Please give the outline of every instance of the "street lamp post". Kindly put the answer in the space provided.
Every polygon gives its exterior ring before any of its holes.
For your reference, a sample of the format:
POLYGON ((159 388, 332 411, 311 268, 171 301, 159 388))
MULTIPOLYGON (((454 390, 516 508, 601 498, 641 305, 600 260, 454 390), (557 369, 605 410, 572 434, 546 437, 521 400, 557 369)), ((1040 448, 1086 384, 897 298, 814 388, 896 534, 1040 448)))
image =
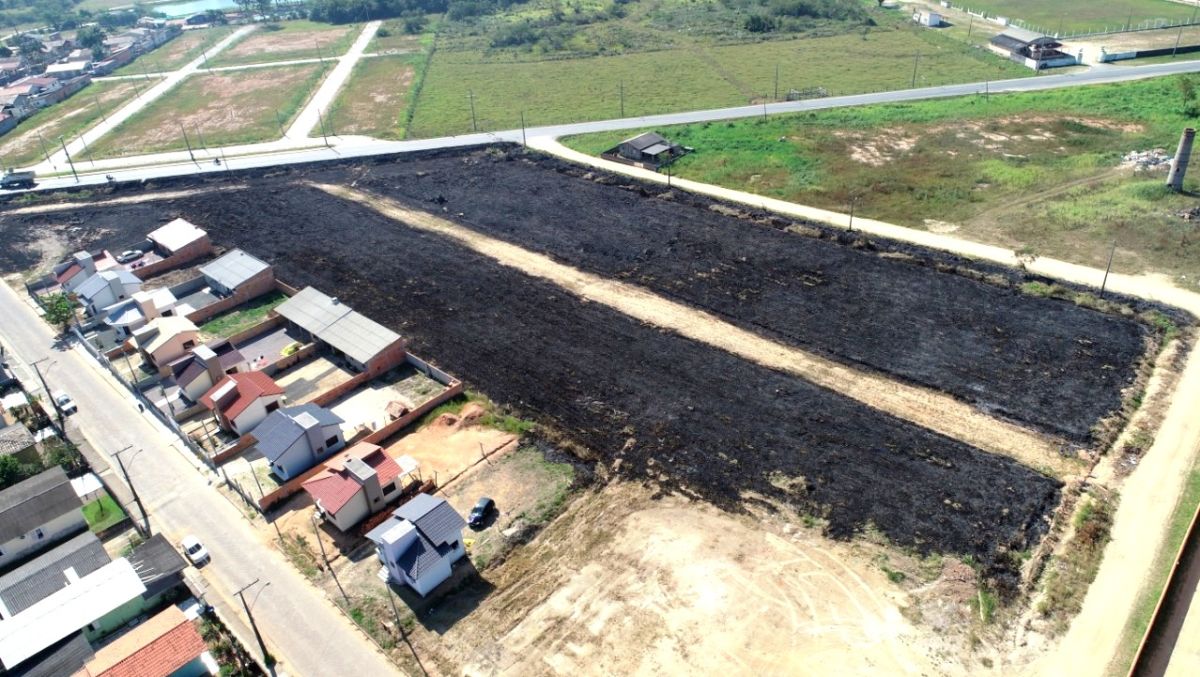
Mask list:
MULTIPOLYGON (((258 628, 251 612, 252 604, 248 604, 244 596, 245 590, 257 583, 259 579, 257 578, 235 592, 239 597, 246 613, 263 657, 264 663, 270 664, 272 661, 262 636, 258 628)), ((268 580, 259 591, 259 595, 271 584, 268 580)), ((257 594, 254 600, 257 601, 257 594)))
MULTIPOLYGON (((117 460, 119 467, 133 495, 135 502, 142 514, 145 528, 147 536, 152 535, 152 530, 149 521, 147 512, 134 485, 121 456, 122 453, 132 448, 131 444, 113 454, 117 460)), ((139 449, 130 459, 131 463, 143 450, 139 449)))

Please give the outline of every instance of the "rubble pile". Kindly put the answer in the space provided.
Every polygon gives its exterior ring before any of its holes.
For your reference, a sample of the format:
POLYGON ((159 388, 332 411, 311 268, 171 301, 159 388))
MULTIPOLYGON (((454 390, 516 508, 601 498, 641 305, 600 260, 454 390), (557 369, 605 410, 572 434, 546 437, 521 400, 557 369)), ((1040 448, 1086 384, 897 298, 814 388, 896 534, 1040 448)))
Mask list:
POLYGON ((1161 147, 1145 151, 1131 151, 1124 156, 1121 165, 1123 167, 1132 167, 1136 172, 1163 170, 1168 169, 1173 158, 1161 147))

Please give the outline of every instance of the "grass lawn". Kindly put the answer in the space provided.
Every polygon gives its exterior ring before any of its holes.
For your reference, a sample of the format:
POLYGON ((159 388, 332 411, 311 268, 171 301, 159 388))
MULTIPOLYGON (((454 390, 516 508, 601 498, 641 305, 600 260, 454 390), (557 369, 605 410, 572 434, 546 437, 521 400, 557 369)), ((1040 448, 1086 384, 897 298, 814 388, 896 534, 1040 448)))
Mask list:
POLYGON ((337 134, 362 134, 382 138, 401 139, 405 136, 404 118, 415 74, 423 55, 404 55, 371 58, 360 60, 326 117, 337 134))
POLYGON ((233 32, 233 27, 225 26, 187 31, 146 55, 140 56, 132 63, 116 71, 115 75, 134 75, 149 72, 162 72, 176 70, 200 56, 202 52, 210 48, 233 32))
POLYGON ((111 496, 104 494, 103 496, 83 506, 82 511, 90 530, 94 532, 100 532, 126 519, 126 514, 111 496))
POLYGON ((219 315, 202 324, 199 328, 203 334, 215 337, 229 337, 260 323, 266 318, 267 314, 286 299, 286 295, 279 292, 273 292, 251 301, 225 313, 219 315))
POLYGON ((1107 27, 1114 28, 1128 24, 1135 26, 1148 21, 1160 20, 1176 21, 1190 18, 1194 12, 1192 7, 1167 0, 1059 0, 1053 3, 1042 0, 956 0, 954 5, 967 7, 973 11, 985 11, 990 16, 1002 16, 1023 21, 1052 34, 1061 31, 1099 30, 1107 27))
POLYGON ((332 63, 299 65, 194 75, 106 135, 91 148, 95 157, 110 157, 182 149, 186 147, 181 127, 187 130, 188 140, 194 147, 241 144, 277 139, 308 98, 332 63))
MULTIPOLYGON (((1127 83, 1026 94, 964 98, 825 111, 745 121, 684 126, 661 130, 676 142, 698 149, 674 165, 679 176, 843 212, 854 198, 858 215, 921 228, 1103 268, 1114 240, 1118 243, 1113 268, 1122 272, 1154 271, 1177 275, 1179 282, 1194 289, 1200 277, 1200 231, 1177 214, 1200 205, 1194 193, 1175 195, 1164 190, 1164 173, 1138 173, 1118 167, 1125 152, 1163 147, 1172 152, 1181 129, 1195 120, 1185 114, 1179 76, 1127 83)), ((597 154, 633 132, 584 136, 567 142, 579 150, 597 154)), ((1192 174, 1189 189, 1200 178, 1192 174)))
POLYGON ((489 56, 484 52, 456 52, 439 49, 434 55, 417 100, 410 136, 421 137, 472 132, 470 92, 473 96, 479 130, 516 128, 523 109, 527 125, 536 125, 622 117, 620 89, 624 90, 624 117, 677 111, 744 105, 774 97, 775 72, 778 65, 780 98, 791 88, 824 87, 833 95, 909 87, 916 65, 918 86, 1032 75, 1029 70, 945 36, 903 25, 852 34, 712 47, 700 47, 587 58, 534 61, 489 56))
POLYGON ((68 141, 101 120, 102 116, 112 113, 137 94, 153 85, 153 81, 111 81, 91 84, 64 101, 40 111, 0 138, 0 158, 6 167, 31 165, 44 160, 44 155, 40 134, 52 154, 58 147, 58 138, 63 135, 68 141))
POLYGON ((430 32, 436 21, 436 17, 430 17, 424 34, 409 34, 405 32, 404 21, 399 19, 384 21, 376 35, 367 48, 367 52, 387 53, 392 51, 403 52, 417 51, 421 50, 427 37, 432 37, 430 32), (384 31, 388 35, 381 35, 384 31))
POLYGON ((362 24, 334 25, 299 20, 270 24, 260 24, 259 28, 223 51, 209 62, 214 67, 323 57, 328 58, 344 54, 362 30, 362 24))

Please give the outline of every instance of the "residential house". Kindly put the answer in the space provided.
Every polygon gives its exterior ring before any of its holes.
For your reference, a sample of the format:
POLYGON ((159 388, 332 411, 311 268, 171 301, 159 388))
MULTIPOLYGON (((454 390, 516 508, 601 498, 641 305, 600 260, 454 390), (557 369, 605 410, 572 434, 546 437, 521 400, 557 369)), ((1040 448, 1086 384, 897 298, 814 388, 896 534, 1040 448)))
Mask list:
POLYGON ((275 287, 274 269, 269 264, 239 249, 234 249, 211 262, 199 268, 199 273, 203 275, 213 292, 220 296, 240 295, 247 300, 272 291, 275 287))
POLYGON ((417 467, 416 461, 409 456, 393 459, 377 445, 360 442, 327 461, 323 472, 304 482, 303 488, 313 498, 318 514, 345 533, 367 517, 376 512, 399 495, 405 480, 417 467))
POLYGON ((171 363, 173 380, 191 402, 199 402, 201 397, 210 390, 227 375, 250 370, 249 363, 236 347, 225 338, 195 347, 190 354, 171 363))
POLYGON ((89 74, 92 68, 92 61, 89 59, 57 63, 48 65, 45 70, 45 75, 63 80, 67 80, 83 76, 89 74))
POLYGON ((159 370, 166 368, 171 362, 187 354, 198 344, 199 330, 189 319, 177 316, 157 317, 133 333, 133 338, 145 361, 159 370))
POLYGON ((211 251, 212 247, 208 234, 204 230, 181 218, 177 218, 148 234, 148 239, 153 245, 156 252, 164 258, 179 256, 183 258, 196 258, 211 251))
POLYGON ((0 618, 10 618, 26 610, 81 577, 89 575, 112 561, 98 538, 89 531, 84 531, 47 552, 23 564, 0 578, 0 618))
POLYGON ((166 19, 149 16, 141 16, 136 23, 136 26, 150 28, 168 28, 168 23, 166 19))
POLYGON ((94 654, 93 647, 82 632, 78 631, 55 643, 21 663, 18 667, 5 673, 6 677, 59 677, 76 674, 94 654))
POLYGON ((81 511, 82 505, 62 468, 55 466, 41 473, 0 491, 0 568, 11 565, 87 528, 81 511))
POLYGON ((9 110, 4 108, 3 104, 0 102, 0 135, 4 134, 16 127, 20 120, 9 110))
POLYGON ((311 403, 276 410, 268 415, 255 429, 253 433, 258 451, 269 461, 272 472, 285 481, 297 476, 344 447, 345 441, 340 426, 344 421, 329 410, 311 403))
POLYGON ((1000 33, 991 38, 989 42, 989 50, 1034 70, 1074 65, 1080 61, 1079 56, 1071 55, 1061 51, 1062 43, 1056 39, 1042 34, 1013 26, 1008 26, 1000 33))
POLYGON ((617 147, 608 152, 631 163, 657 169, 659 167, 686 153, 686 149, 668 140, 659 134, 652 132, 647 132, 620 142, 617 147))
POLYGON ((160 533, 152 536, 134 548, 127 557, 145 588, 142 594, 144 608, 152 608, 174 589, 184 585, 183 573, 189 564, 170 542, 160 533))
POLYGON ((126 624, 142 611, 142 594, 145 588, 131 564, 123 558, 109 563, 84 576, 68 576, 69 583, 11 618, 0 620, 0 664, 7 670, 13 670, 49 647, 79 631, 89 640, 99 639, 126 624))
MULTIPOLYGON (((178 300, 169 288, 164 287, 152 291, 142 290, 134 292, 127 301, 104 308, 105 315, 103 322, 114 330, 118 338, 127 337, 150 321, 159 317, 168 317, 182 313, 177 312, 178 300)), ((140 282, 140 278, 122 270, 124 274, 132 276, 140 282)))
POLYGON ((250 433, 272 412, 279 409, 285 391, 270 376, 260 371, 247 371, 227 375, 210 390, 200 398, 200 402, 213 413, 222 429, 238 435, 250 433))
POLYGON ((380 373, 400 363, 405 357, 404 341, 400 335, 354 311, 335 297, 330 297, 311 287, 307 287, 275 308, 274 312, 287 320, 293 328, 310 338, 328 345, 336 355, 344 357, 350 368, 356 371, 370 371, 380 373))
POLYGON ((0 110, 2 110, 15 120, 19 121, 27 117, 33 113, 35 108, 30 97, 26 94, 6 88, 0 91, 0 110))
POLYGON ((23 424, 17 423, 5 426, 0 420, 0 456, 12 456, 22 463, 34 464, 40 461, 35 438, 23 424))
POLYGON ((84 251, 75 252, 69 260, 54 267, 52 274, 65 293, 74 293, 82 283, 97 272, 114 268, 119 266, 114 257, 106 249, 95 253, 84 251))
POLYGON ((122 302, 141 290, 143 281, 128 270, 114 269, 97 272, 81 283, 75 290, 75 295, 84 309, 88 316, 96 316, 103 310, 122 302))
POLYGON ((461 532, 467 523, 445 499, 418 493, 414 498, 393 512, 392 516, 366 535, 375 544, 377 555, 387 570, 389 581, 410 586, 421 596, 425 596, 451 575, 453 563, 466 555, 461 532))
POLYGON ((74 677, 199 677, 210 673, 203 659, 208 647, 194 625, 177 606, 170 606, 164 610, 98 651, 74 677))
POLYGON ((5 84, 13 81, 27 74, 28 70, 28 62, 22 57, 18 55, 8 58, 0 58, 0 84, 5 84))

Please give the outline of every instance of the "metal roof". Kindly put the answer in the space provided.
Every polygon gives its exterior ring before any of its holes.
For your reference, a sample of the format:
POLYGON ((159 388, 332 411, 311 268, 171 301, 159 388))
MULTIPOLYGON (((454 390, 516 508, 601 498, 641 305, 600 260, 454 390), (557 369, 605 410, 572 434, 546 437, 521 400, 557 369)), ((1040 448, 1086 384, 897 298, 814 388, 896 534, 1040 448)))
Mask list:
POLYGON ((146 590, 134 569, 126 559, 118 559, 83 577, 35 604, 16 616, 0 621, 0 662, 5 668, 14 667, 140 595, 146 590))
POLYGON ((267 263, 251 255, 240 249, 234 249, 210 263, 199 268, 199 272, 207 278, 224 288, 234 290, 258 274, 270 267, 267 263))
POLYGON ((433 543, 439 545, 458 539, 467 523, 444 498, 430 496, 422 492, 393 512, 396 517, 411 522, 433 543))
POLYGON ((181 218, 177 218, 148 234, 148 238, 171 252, 175 252, 207 235, 206 231, 181 218))
POLYGON ((161 579, 180 573, 188 566, 183 557, 167 539, 161 534, 156 534, 139 545, 129 554, 128 559, 134 568, 143 584, 149 588, 161 579))
POLYGON ((48 647, 21 664, 15 669, 11 669, 6 673, 6 677, 59 677, 76 674, 95 653, 81 630, 48 647))
POLYGON ((1026 43, 1031 43, 1039 38, 1046 37, 1044 34, 1034 31, 1025 29, 1015 26, 1009 25, 999 35, 1006 35, 1026 43))
POLYGON ((63 515, 80 510, 82 503, 71 487, 69 480, 61 467, 55 466, 35 476, 18 483, 0 492, 0 543, 18 538, 63 515))
POLYGON ((665 144, 670 145, 669 141, 659 134, 654 132, 648 132, 632 137, 621 142, 623 144, 627 144, 640 151, 658 144, 665 144))
POLYGON ((11 425, 0 427, 0 455, 5 455, 18 453, 34 445, 36 441, 34 437, 24 425, 20 423, 15 423, 11 425))
POLYGON ((337 299, 330 297, 311 287, 306 287, 276 307, 275 312, 314 335, 319 335, 335 322, 351 311, 350 307, 340 303, 337 299))
POLYGON ((307 331, 317 338, 356 361, 364 364, 401 338, 399 334, 354 311, 347 305, 311 287, 307 287, 275 308, 276 312, 307 331))
POLYGON ((252 434, 257 441, 257 449, 265 457, 273 462, 289 449, 296 440, 304 433, 305 427, 303 421, 311 421, 321 426, 341 425, 344 421, 333 412, 311 403, 291 407, 278 409, 268 415, 254 430, 252 434))
POLYGON ((643 153, 647 155, 657 155, 671 150, 671 146, 665 143, 659 143, 648 147, 641 151, 643 153))
POLYGON ((0 577, 0 616, 7 618, 19 613, 68 585, 71 581, 66 572, 69 568, 78 577, 83 577, 99 569, 111 561, 101 542, 90 532, 84 532, 0 577))
POLYGON ((98 272, 89 277, 76 288, 75 292, 80 298, 89 299, 94 297, 104 289, 109 287, 110 281, 116 279, 123 285, 132 285, 141 288, 142 281, 127 270, 122 269, 118 270, 106 270, 98 272))

